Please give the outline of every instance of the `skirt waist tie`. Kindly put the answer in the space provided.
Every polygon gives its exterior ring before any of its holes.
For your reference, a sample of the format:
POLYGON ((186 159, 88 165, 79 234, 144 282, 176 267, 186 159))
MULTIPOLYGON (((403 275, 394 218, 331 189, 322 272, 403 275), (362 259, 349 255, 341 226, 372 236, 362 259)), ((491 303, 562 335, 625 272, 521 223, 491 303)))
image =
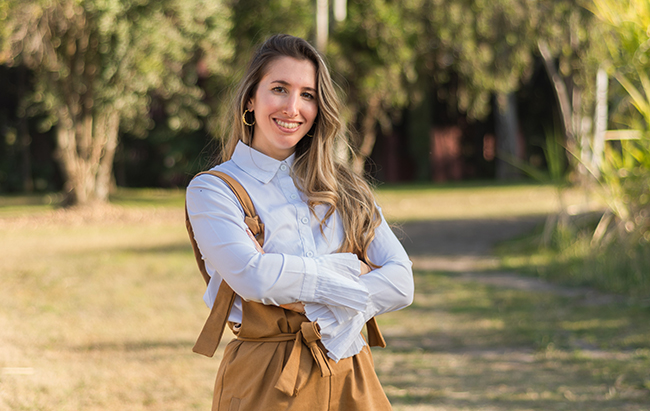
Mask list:
POLYGON ((321 372, 322 377, 330 376, 332 373, 327 356, 323 349, 318 343, 321 337, 318 327, 316 322, 302 322, 300 330, 296 333, 284 333, 269 337, 257 338, 236 337, 241 341, 264 342, 273 342, 294 341, 288 360, 283 368, 275 387, 277 389, 289 396, 296 396, 298 393, 306 384, 312 368, 312 361, 317 364, 321 372), (303 344, 310 350, 311 356, 303 358, 302 354, 303 344))

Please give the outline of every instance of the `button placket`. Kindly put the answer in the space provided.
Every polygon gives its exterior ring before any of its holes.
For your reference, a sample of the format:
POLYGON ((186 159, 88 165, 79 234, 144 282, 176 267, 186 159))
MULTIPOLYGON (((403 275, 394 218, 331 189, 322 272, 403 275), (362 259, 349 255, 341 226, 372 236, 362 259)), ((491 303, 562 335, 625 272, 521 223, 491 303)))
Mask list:
POLYGON ((310 212, 311 212, 307 204, 299 200, 296 204, 299 220, 298 218, 299 225, 298 230, 300 235, 303 240, 303 244, 304 248, 303 255, 308 258, 313 258, 315 255, 315 240, 311 225, 310 212))
POLYGON ((289 167, 285 164, 281 164, 279 168, 279 176, 280 184, 289 203, 295 207, 298 233, 301 240, 303 251, 303 255, 308 258, 313 258, 315 255, 315 243, 314 234, 311 229, 310 210, 307 204, 303 201, 297 188, 293 180, 289 174, 289 167))

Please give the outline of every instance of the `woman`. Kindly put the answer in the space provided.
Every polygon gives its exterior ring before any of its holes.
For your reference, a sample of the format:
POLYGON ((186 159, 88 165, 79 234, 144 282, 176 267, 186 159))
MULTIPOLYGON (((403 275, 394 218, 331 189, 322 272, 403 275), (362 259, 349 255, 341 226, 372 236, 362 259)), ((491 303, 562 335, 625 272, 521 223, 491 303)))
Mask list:
POLYGON ((225 162, 213 168, 236 179, 247 191, 264 226, 264 245, 260 246, 244 221, 244 212, 236 195, 222 179, 203 173, 192 180, 187 191, 187 211, 197 245, 197 259, 211 278, 204 299, 208 307, 222 303, 221 291, 233 289, 234 302, 226 317, 237 338, 227 346, 215 384, 213 410, 387 410, 392 409, 374 373, 371 354, 360 330, 369 321, 369 339, 375 340, 373 316, 407 307, 414 297, 411 264, 404 250, 384 220, 365 181, 334 160, 335 140, 344 136, 339 111, 339 102, 328 70, 318 52, 305 40, 283 34, 270 37, 255 53, 235 95, 230 137, 224 151, 225 162))

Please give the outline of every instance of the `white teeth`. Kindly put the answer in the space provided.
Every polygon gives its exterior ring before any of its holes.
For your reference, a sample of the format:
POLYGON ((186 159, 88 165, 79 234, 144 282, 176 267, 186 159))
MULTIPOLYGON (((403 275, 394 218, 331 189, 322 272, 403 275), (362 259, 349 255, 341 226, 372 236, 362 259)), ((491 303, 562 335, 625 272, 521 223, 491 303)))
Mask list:
POLYGON ((284 128, 293 129, 299 127, 300 123, 289 123, 279 120, 276 119, 276 123, 282 127, 284 128))

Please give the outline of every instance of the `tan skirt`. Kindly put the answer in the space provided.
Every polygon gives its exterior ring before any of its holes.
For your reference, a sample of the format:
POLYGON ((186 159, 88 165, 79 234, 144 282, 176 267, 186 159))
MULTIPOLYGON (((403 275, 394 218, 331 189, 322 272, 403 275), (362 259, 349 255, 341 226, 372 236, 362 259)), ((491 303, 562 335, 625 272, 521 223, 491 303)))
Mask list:
POLYGON ((367 345, 358 355, 335 362, 327 357, 325 348, 321 344, 317 326, 302 315, 277 307, 243 301, 243 321, 240 328, 234 330, 237 337, 228 344, 217 375, 215 386, 212 411, 273 411, 278 410, 323 411, 327 410, 362 411, 378 411, 391 410, 391 406, 380 384, 375 372, 371 353, 367 345))

